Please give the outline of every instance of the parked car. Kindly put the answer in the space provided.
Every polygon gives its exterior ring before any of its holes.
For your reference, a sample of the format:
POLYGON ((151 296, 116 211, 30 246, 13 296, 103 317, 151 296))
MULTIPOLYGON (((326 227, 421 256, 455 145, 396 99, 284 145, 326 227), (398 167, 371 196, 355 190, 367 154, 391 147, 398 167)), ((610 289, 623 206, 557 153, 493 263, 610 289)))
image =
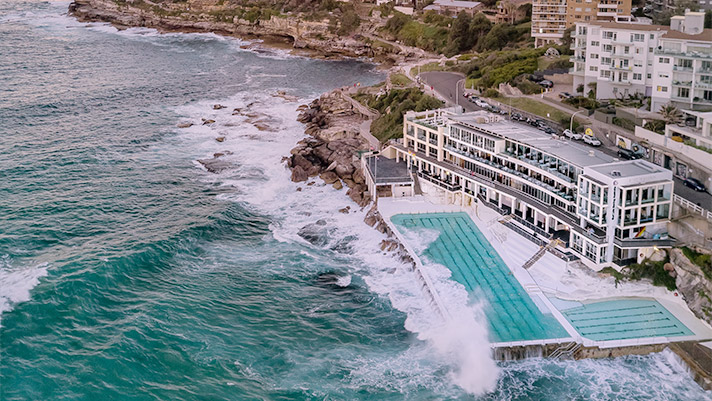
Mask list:
POLYGON ((516 113, 512 113, 511 118, 512 120, 519 121, 523 121, 523 117, 520 114, 516 113))
POLYGON ((480 107, 484 108, 488 108, 490 105, 486 102, 480 99, 476 99, 478 100, 475 100, 475 104, 480 107))
POLYGON ((556 129, 552 128, 547 126, 547 127, 544 128, 544 132, 551 135, 557 135, 558 133, 556 129))
POLYGON ((570 139, 574 140, 578 140, 582 139, 582 135, 573 131, 569 129, 565 129, 563 132, 564 136, 565 136, 570 139))
POLYGON ((706 189, 704 185, 698 180, 694 178, 689 177, 683 181, 683 184, 688 187, 694 189, 695 191, 702 192, 706 191, 706 189))
POLYGON ((620 158, 627 160, 635 160, 641 158, 641 156, 633 151, 629 149, 622 148, 618 148, 618 152, 617 153, 620 158))
POLYGON ((531 81, 537 83, 543 81, 544 79, 543 77, 539 75, 532 74, 527 78, 531 81))
POLYGON ((574 95, 573 95, 568 92, 562 92, 558 94, 561 99, 570 99, 574 98, 574 95))
POLYGON ((583 135, 583 142, 585 142, 585 143, 595 147, 601 146, 602 142, 595 137, 590 135, 583 135))
POLYGON ((543 80, 537 83, 544 88, 551 88, 555 85, 554 84, 552 81, 548 80, 543 80))

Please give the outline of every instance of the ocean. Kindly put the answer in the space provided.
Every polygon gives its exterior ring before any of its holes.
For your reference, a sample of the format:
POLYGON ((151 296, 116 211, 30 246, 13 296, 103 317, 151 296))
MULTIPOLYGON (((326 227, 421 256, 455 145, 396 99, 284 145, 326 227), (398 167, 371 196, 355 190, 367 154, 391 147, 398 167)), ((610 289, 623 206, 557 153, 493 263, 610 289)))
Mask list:
POLYGON ((561 361, 536 359, 494 363, 489 357, 481 305, 436 267, 432 274, 458 320, 445 328, 426 301, 413 274, 397 260, 379 249, 383 236, 363 223, 364 213, 345 194, 321 183, 293 183, 282 159, 304 135, 296 107, 338 86, 380 82, 384 74, 364 61, 318 61, 274 50, 244 49, 245 41, 208 34, 161 34, 149 29, 117 30, 108 25, 80 23, 65 14, 69 2, 6 0, 0 2, 0 400, 689 400, 710 399, 671 353, 601 360, 561 361), (217 174, 206 171, 197 161, 221 152, 224 169, 217 174), (318 228, 318 241, 308 243, 298 232, 309 224, 318 228), (273 95, 280 90, 299 98, 298 103, 273 95), (195 123, 190 128, 176 128, 183 122, 195 123), (201 119, 216 120, 204 126, 201 119))

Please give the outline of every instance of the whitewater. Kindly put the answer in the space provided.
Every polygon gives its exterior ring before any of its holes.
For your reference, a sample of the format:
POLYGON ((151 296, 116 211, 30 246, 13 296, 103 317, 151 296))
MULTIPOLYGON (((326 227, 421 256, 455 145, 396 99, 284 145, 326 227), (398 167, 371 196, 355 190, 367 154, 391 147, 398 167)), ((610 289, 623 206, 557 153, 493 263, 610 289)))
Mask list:
MULTIPOLYGON (((14 1, 0 3, 0 216, 0 400, 192 399, 415 400, 451 399, 504 400, 710 400, 672 353, 602 360, 562 361, 535 359, 497 363, 490 358, 482 303, 450 278, 446 267, 430 264, 427 268, 454 319, 444 323, 428 304, 412 271, 379 247, 384 236, 363 223, 364 213, 347 196, 316 179, 310 183, 291 183, 283 158, 305 134, 297 120, 297 107, 334 88, 359 82, 370 85, 384 79, 374 66, 362 61, 316 61, 275 50, 244 49, 245 41, 208 34, 161 34, 149 29, 118 30, 105 24, 83 24, 65 15, 67 2, 14 1), (219 153, 229 167, 215 175, 196 162, 219 153), (310 243, 298 234, 302 228, 322 220, 319 243, 310 243), (255 127, 245 115, 231 113, 234 108, 249 109, 261 116, 268 129, 255 127), (279 89, 300 98, 296 103, 274 95, 279 89), (175 128, 186 121, 195 124, 188 128, 175 128), (202 125, 202 119, 215 119, 215 124, 202 125)), ((422 250, 436 238, 423 232, 407 234, 414 247, 422 250)))

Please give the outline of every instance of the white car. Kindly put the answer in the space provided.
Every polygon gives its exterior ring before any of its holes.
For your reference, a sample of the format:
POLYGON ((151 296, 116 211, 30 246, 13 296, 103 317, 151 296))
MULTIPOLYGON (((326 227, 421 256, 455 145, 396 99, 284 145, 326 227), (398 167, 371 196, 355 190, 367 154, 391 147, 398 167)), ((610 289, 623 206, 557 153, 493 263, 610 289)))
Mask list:
POLYGON ((582 139, 582 135, 578 133, 574 132, 569 129, 565 129, 563 133, 567 138, 571 139, 578 140, 582 139))
POLYGON ((583 137, 583 141, 587 144, 597 147, 597 146, 601 146, 602 142, 595 137, 590 135, 584 135, 583 137))
POLYGON ((475 104, 480 107, 484 108, 488 108, 491 106, 486 102, 482 100, 478 99, 476 101, 475 99, 475 104))

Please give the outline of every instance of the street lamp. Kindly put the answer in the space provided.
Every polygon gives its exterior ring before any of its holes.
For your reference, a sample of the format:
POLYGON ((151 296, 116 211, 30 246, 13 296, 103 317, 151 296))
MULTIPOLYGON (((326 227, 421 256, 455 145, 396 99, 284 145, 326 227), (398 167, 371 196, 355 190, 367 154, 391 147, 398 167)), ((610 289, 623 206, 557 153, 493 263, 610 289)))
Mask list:
POLYGON ((571 117, 570 124, 570 131, 573 132, 573 124, 574 116, 579 113, 583 112, 585 110, 580 110, 575 112, 574 112, 571 117))

